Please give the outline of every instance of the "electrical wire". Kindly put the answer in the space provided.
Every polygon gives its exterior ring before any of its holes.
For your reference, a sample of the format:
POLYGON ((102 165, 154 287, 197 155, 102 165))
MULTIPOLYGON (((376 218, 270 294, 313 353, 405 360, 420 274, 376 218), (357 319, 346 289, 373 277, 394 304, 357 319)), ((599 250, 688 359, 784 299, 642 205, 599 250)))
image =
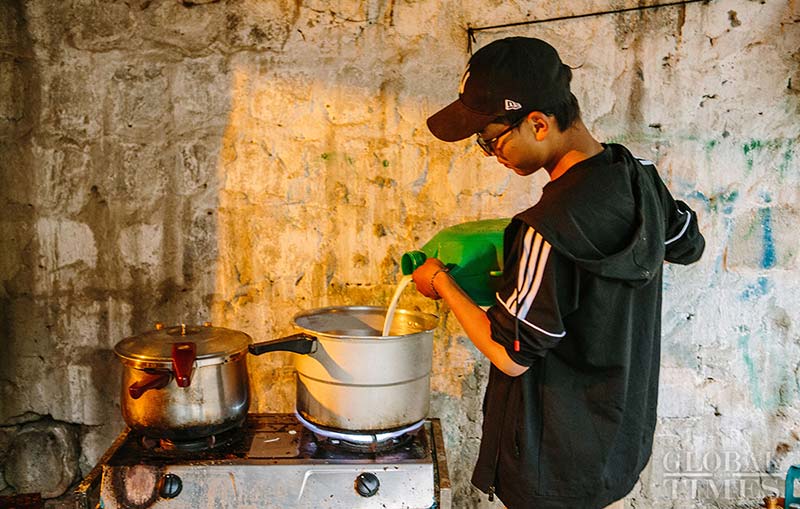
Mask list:
POLYGON ((477 42, 475 38, 475 32, 500 29, 505 28, 575 19, 623 13, 683 5, 701 2, 708 4, 711 0, 680 0, 680 1, 618 9, 579 14, 561 16, 549 18, 510 23, 489 26, 477 27, 467 27, 468 45, 468 52, 471 56, 473 42, 477 42))

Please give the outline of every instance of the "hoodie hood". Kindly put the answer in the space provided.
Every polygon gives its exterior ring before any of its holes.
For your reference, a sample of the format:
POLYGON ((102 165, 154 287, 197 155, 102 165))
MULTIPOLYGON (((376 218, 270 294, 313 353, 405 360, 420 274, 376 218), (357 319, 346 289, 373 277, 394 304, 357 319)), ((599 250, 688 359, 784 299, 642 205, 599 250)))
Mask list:
POLYGON ((664 260, 665 218, 652 177, 654 169, 651 163, 638 160, 625 148, 619 145, 604 145, 604 151, 575 165, 563 175, 545 186, 542 197, 535 206, 514 217, 534 228, 554 247, 582 268, 601 277, 623 280, 634 286, 644 285, 658 273, 664 260))

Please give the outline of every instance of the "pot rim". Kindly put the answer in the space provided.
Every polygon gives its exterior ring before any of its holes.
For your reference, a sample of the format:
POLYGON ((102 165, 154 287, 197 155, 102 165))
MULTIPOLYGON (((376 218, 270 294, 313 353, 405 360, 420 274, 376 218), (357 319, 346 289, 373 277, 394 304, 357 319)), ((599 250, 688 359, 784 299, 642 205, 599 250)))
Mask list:
POLYGON ((383 311, 385 315, 389 308, 385 306, 370 306, 366 305, 356 306, 346 306, 330 306, 301 311, 295 314, 292 319, 294 325, 306 331, 311 335, 333 341, 364 342, 384 342, 409 341, 420 335, 429 334, 437 328, 439 319, 437 315, 425 312, 398 308, 395 311, 395 316, 409 315, 419 317, 423 322, 423 329, 408 334, 384 336, 380 335, 380 330, 377 335, 359 335, 333 334, 314 330, 298 323, 298 319, 311 316, 338 312, 355 311, 370 312, 383 311))

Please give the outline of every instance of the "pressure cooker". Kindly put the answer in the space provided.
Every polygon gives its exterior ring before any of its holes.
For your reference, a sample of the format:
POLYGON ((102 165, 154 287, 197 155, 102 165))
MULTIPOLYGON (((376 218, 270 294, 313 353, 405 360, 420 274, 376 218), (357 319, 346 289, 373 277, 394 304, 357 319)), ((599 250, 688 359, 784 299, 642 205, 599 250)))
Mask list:
POLYGON ((157 324, 155 330, 123 339, 113 349, 123 365, 120 405, 124 420, 131 429, 150 437, 171 440, 188 440, 211 436, 241 425, 246 417, 250 402, 247 354, 251 339, 246 333, 210 325, 208 322, 201 326, 184 324, 168 327, 157 324))

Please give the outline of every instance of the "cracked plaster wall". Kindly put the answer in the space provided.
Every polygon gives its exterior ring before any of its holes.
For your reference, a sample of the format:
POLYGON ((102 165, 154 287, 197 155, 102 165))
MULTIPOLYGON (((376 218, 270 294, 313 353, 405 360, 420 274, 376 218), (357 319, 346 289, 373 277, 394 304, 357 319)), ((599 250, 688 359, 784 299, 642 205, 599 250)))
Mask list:
MULTIPOLYGON (((265 340, 291 332, 294 312, 331 304, 386 304, 398 277, 398 256, 428 239, 441 227, 467 220, 510 215, 538 199, 544 175, 522 180, 481 155, 471 142, 443 144, 425 129, 425 117, 453 99, 467 57, 465 26, 491 25, 627 6, 625 2, 592 0, 579 4, 430 0, 211 2, 74 0, 65 2, 7 0, 0 3, 0 329, 0 457, 6 455, 20 426, 48 419, 67 423, 80 440, 79 470, 85 475, 123 427, 117 402, 119 367, 110 349, 123 337, 147 330, 155 322, 213 322, 265 340)), ((742 507, 781 485, 787 466, 800 460, 798 247, 800 7, 795 0, 717 0, 706 3, 476 33, 476 48, 502 35, 534 35, 552 42, 575 69, 573 82, 587 124, 600 140, 626 143, 638 155, 654 160, 674 194, 697 209, 709 245, 703 260, 693 267, 666 267, 660 417, 653 461, 628 499, 630 508, 742 507)), ((488 366, 447 310, 407 290, 400 304, 440 314, 432 378, 432 415, 443 418, 456 507, 491 507, 468 483, 480 433, 480 404, 488 366)), ((290 354, 272 354, 251 359, 254 412, 291 411, 294 395, 290 354)), ((7 468, 0 489, 10 494, 19 475, 7 468)))

